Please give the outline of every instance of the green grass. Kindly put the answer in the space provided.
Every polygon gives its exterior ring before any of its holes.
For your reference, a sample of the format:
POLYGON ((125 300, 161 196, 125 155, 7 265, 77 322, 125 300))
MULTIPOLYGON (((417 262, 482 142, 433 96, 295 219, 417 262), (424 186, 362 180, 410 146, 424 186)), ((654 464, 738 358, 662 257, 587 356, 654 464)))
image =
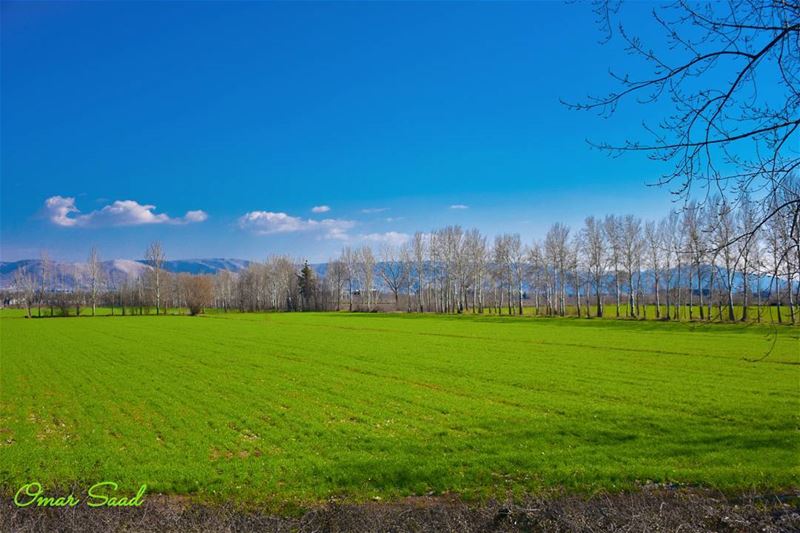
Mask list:
POLYGON ((310 503, 336 495, 355 499, 449 492, 475 497, 525 491, 622 489, 647 480, 707 485, 731 492, 751 488, 766 491, 799 486, 800 329, 785 327, 498 317, 330 314, 219 314, 202 317, 167 316, 74 318, 31 320, 5 315, 1 320, 0 484, 7 493, 29 480, 60 488, 111 479, 128 488, 147 482, 150 491, 193 495, 205 502, 224 499, 273 506, 310 503))
MULTIPOLYGON (((778 323, 778 307, 764 305, 761 309, 761 323, 778 323)), ((721 315, 719 305, 715 302, 711 310, 711 322, 728 322, 728 308, 723 305, 721 315)), ((645 306, 639 306, 637 320, 656 320, 656 306, 649 304, 645 306)), ((679 309, 679 318, 675 319, 674 307, 670 305, 669 314, 670 320, 690 321, 688 305, 682 305, 679 309)), ((542 307, 538 312, 531 302, 527 302, 523 310, 525 316, 546 316, 546 308, 542 307)), ((614 303, 604 305, 604 319, 617 319, 617 309, 614 303)), ((747 322, 758 322, 759 314, 758 307, 749 305, 747 322)), ((790 311, 784 304, 781 308, 781 319, 785 324, 790 324, 790 311)), ((577 307, 573 304, 566 305, 565 315, 573 317, 577 316, 577 307)), ((734 315, 736 321, 741 321, 744 307, 740 305, 734 305, 734 315)), ((699 306, 695 303, 692 310, 692 321, 701 321, 699 306)), ((621 304, 620 309, 620 319, 629 317, 627 304, 621 304)), ((591 318, 596 318, 596 308, 593 304, 588 307, 591 318)), ((706 302, 703 307, 703 321, 707 321, 708 307, 706 302)), ((662 318, 667 316, 666 306, 663 304, 659 306, 662 318)), ((586 317, 587 307, 582 303, 580 317, 586 317)), ((487 308, 484 314, 496 314, 496 309, 487 308)), ((501 310, 501 315, 508 315, 508 308, 506 304, 501 310)), ((512 314, 517 314, 515 309, 512 314)))
MULTIPOLYGON (((778 307, 765 305, 761 309, 761 324, 778 324, 778 307)), ((639 307, 640 315, 637 320, 656 320, 656 308, 653 304, 639 307)), ((721 315, 716 302, 711 309, 711 322, 728 322, 727 308, 723 306, 721 315)), ((536 309, 531 301, 526 301, 523 316, 544 317, 546 313, 546 308, 536 309)), ((96 316, 122 315, 121 307, 96 307, 96 316)), ((0 317, 26 316, 25 309, 15 308, 0 309, 0 317)), ((670 307, 670 320, 690 321, 688 305, 683 305, 679 311, 680 319, 674 319, 674 308, 670 307)), ((42 317, 47 318, 51 317, 51 309, 47 307, 33 307, 31 311, 34 318, 42 317)), ((692 322, 709 321, 706 316, 708 312, 707 303, 703 309, 704 317, 701 321, 699 307, 695 304, 693 308, 692 322)), ((618 318, 615 304, 606 304, 604 308, 604 318, 614 320, 618 318)), ((758 323, 759 311, 756 306, 748 306, 748 323, 758 323)), ((784 304, 781 308, 781 319, 783 324, 790 325, 790 311, 784 304)), ((378 305, 378 311, 395 312, 394 302, 384 302, 378 305)), ((171 307, 166 310, 167 315, 180 314, 188 314, 188 309, 171 307)), ((566 316, 577 317, 577 307, 569 303, 566 307, 566 316)), ((92 316, 91 306, 81 306, 79 316, 86 317, 92 316)), ((742 321, 743 306, 736 305, 733 310, 737 321, 742 321)), ((620 307, 620 319, 628 319, 628 305, 623 303, 620 307)), ((498 316, 497 309, 486 307, 483 315, 498 316)), ((141 309, 145 315, 156 315, 154 306, 141 309)), ((206 309, 206 314, 224 314, 223 309, 206 309)), ((126 315, 139 314, 139 308, 127 308, 126 315)), ((505 304, 500 310, 499 316, 508 316, 508 308, 505 304)), ((589 309, 591 318, 596 318, 596 308, 590 304, 589 309)), ((59 318, 62 310, 53 307, 52 316, 59 318)), ((68 316, 75 317, 75 307, 68 307, 68 316)), ((582 304, 580 317, 586 317, 586 306, 582 304)), ((666 317, 666 307, 662 304, 660 308, 662 315, 666 317)), ((477 314, 476 310, 470 309, 464 314, 477 314)), ((512 314, 516 315, 517 311, 514 307, 512 314)))

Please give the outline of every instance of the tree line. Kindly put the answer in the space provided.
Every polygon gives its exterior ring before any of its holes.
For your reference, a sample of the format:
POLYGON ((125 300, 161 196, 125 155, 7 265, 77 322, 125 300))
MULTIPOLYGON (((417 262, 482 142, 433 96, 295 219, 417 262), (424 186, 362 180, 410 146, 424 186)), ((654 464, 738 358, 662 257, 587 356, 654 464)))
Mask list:
MULTIPOLYGON (((308 264, 284 255, 272 256, 262 262, 254 262, 241 272, 221 271, 214 275, 175 274, 164 270, 165 255, 160 243, 153 243, 146 251, 145 262, 149 267, 141 276, 115 283, 104 278, 97 249, 92 249, 79 283, 69 291, 54 289, 49 259, 43 258, 40 280, 19 269, 13 290, 18 302, 36 316, 80 314, 82 308, 110 307, 113 314, 160 314, 182 308, 195 315, 210 307, 226 311, 307 311, 312 310, 389 311, 564 316, 742 321, 762 321, 766 305, 773 308, 777 322, 797 323, 800 318, 800 243, 797 208, 780 197, 757 204, 744 195, 733 201, 718 197, 699 203, 693 202, 659 220, 643 220, 632 215, 588 216, 577 229, 558 222, 551 225, 542 239, 525 243, 518 233, 504 233, 491 239, 478 230, 449 226, 425 233, 417 232, 404 245, 346 247, 318 272, 308 264), (776 205, 784 206, 764 221, 762 210, 774 210, 776 205)), ((786 194, 798 194, 795 186, 786 194)))

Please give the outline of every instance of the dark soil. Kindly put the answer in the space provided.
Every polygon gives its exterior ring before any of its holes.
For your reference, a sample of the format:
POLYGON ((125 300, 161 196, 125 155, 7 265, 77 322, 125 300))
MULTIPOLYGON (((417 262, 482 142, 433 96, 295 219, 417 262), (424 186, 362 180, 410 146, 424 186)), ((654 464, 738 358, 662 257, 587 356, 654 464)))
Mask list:
POLYGON ((545 498, 529 497, 510 501, 464 502, 456 497, 414 497, 391 503, 374 502, 355 504, 330 502, 293 517, 238 510, 230 506, 206 506, 193 504, 181 499, 150 496, 141 508, 94 509, 81 505, 71 509, 17 508, 5 497, 0 505, 0 530, 7 532, 25 531, 48 532, 111 532, 120 531, 233 532, 250 531, 283 532, 392 532, 418 531, 453 532, 575 531, 676 532, 712 531, 727 532, 800 532, 800 494, 769 496, 746 495, 733 499, 711 491, 655 488, 628 493, 596 495, 591 497, 561 496, 545 498))

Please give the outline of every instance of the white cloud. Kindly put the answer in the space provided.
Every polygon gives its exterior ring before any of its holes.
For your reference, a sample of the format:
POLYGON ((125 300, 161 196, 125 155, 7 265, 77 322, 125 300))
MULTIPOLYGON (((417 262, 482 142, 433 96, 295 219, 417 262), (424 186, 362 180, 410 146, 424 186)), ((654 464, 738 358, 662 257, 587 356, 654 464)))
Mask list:
POLYGON ((208 219, 208 214, 201 210, 193 210, 187 212, 183 218, 186 223, 197 222, 202 222, 208 219))
POLYGON ((68 217, 70 213, 79 212, 75 205, 75 199, 71 197, 52 196, 45 201, 45 208, 49 215, 49 219, 54 223, 61 226, 73 226, 77 224, 77 219, 68 217))
POLYGON ((292 216, 282 212, 252 211, 239 218, 239 224, 240 228, 262 235, 299 232, 321 232, 327 238, 344 240, 348 238, 347 231, 356 225, 353 221, 338 219, 331 219, 315 220, 292 216))
POLYGON ((326 205, 318 205, 320 206, 315 206, 310 210, 314 213, 324 213, 330 211, 330 206, 326 205))
POLYGON ((469 207, 468 205, 462 204, 454 204, 449 206, 450 209, 461 210, 468 209, 469 207))
POLYGON ((171 218, 167 214, 154 212, 155 205, 140 204, 132 200, 118 200, 97 210, 82 215, 75 204, 75 197, 52 196, 45 201, 45 210, 51 222, 59 226, 72 227, 129 226, 151 224, 185 224, 205 221, 209 217, 204 211, 198 210, 188 211, 184 217, 171 218))
POLYGON ((372 214, 384 212, 388 210, 389 210, 389 208, 383 207, 379 208, 366 208, 361 210, 361 213, 366 214, 372 214))
POLYGON ((374 233, 362 235, 362 239, 373 242, 389 244, 395 246, 399 246, 404 244, 410 240, 410 235, 393 231, 382 233, 374 233))
POLYGON ((326 219, 319 222, 319 226, 324 227, 325 237, 330 239, 347 240, 349 237, 347 233, 348 230, 355 226, 355 222, 346 220, 334 219, 326 219))

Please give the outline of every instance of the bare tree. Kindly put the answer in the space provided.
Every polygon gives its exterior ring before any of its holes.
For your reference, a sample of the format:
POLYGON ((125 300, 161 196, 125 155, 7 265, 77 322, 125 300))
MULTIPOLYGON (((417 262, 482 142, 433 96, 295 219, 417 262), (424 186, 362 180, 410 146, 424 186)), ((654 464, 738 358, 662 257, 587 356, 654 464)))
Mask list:
POLYGON ((357 280, 357 266, 358 262, 357 253, 354 253, 350 247, 345 247, 342 251, 340 258, 345 267, 346 277, 348 288, 348 310, 352 312, 353 310, 353 298, 355 289, 354 285, 357 280))
POLYGON ((605 217, 604 222, 604 229, 610 254, 609 257, 610 263, 614 276, 614 282, 616 309, 616 317, 619 318, 621 314, 621 285, 620 281, 621 271, 622 227, 622 221, 616 216, 610 215, 605 217))
POLYGON ((15 271, 14 286, 18 297, 22 299, 27 314, 27 318, 32 318, 31 308, 34 302, 36 294, 36 283, 33 275, 29 273, 27 267, 23 265, 15 271))
MULTIPOLYGON (((783 197, 771 210, 763 212, 756 228, 785 208, 798 209, 800 196, 782 194, 789 187, 792 173, 800 164, 796 135, 800 124, 800 59, 800 4, 782 1, 774 2, 738 1, 697 3, 679 0, 669 6, 653 8, 653 18, 664 31, 658 43, 648 43, 633 34, 620 23, 618 31, 629 53, 641 59, 650 73, 642 77, 626 74, 613 76, 621 88, 603 97, 590 97, 586 103, 570 105, 575 109, 595 110, 604 115, 612 114, 623 100, 634 98, 640 103, 657 105, 665 100, 672 110, 670 114, 657 120, 657 126, 644 126, 650 141, 628 140, 618 144, 604 142, 594 143, 613 154, 628 152, 645 152, 653 159, 670 163, 670 169, 658 182, 671 186, 674 192, 688 200, 695 183, 707 191, 716 190, 722 194, 730 190, 762 193, 769 197, 783 197), (758 89, 769 86, 769 92, 758 89)), ((619 13, 619 1, 599 0, 594 6, 610 41, 619 13)))
MULTIPOLYGON (((774 293, 774 297, 776 305, 776 312, 778 324, 783 322, 782 312, 783 294, 780 288, 781 282, 781 266, 783 265, 784 247, 784 238, 785 234, 781 218, 774 217, 765 226, 765 242, 768 255, 770 280, 770 296, 774 293)), ((772 312, 770 316, 772 321, 772 312)))
POLYGON ((586 259, 586 266, 591 277, 595 293, 596 317, 603 317, 603 304, 602 291, 603 281, 607 271, 609 260, 608 244, 602 222, 591 216, 585 219, 584 227, 581 233, 581 242, 583 249, 583 253, 586 259))
POLYGON ((620 237, 622 264, 627 276, 628 294, 628 316, 633 317, 637 317, 634 279, 634 275, 638 275, 641 261, 641 257, 643 246, 641 235, 641 220, 636 218, 631 215, 628 215, 623 218, 620 237))
POLYGON ((757 223, 757 216, 756 207, 746 192, 739 197, 739 210, 738 223, 739 227, 736 232, 748 237, 738 240, 736 253, 741 259, 742 287, 742 314, 741 321, 748 321, 750 297, 752 291, 751 282, 752 273, 757 266, 759 255, 759 231, 756 227, 757 223))
POLYGON ((693 292, 692 283, 693 275, 696 282, 696 292, 698 293, 700 318, 703 319, 704 315, 703 297, 704 293, 703 282, 703 268, 707 253, 707 249, 704 235, 701 227, 702 219, 702 207, 695 202, 690 202, 684 211, 683 216, 683 229, 686 235, 686 245, 694 270, 689 272, 689 319, 693 319, 693 292))
POLYGON ((507 236, 507 249, 509 264, 511 275, 511 281, 513 285, 513 292, 516 302, 517 311, 521 317, 523 314, 523 282, 525 278, 526 268, 524 262, 527 252, 522 245, 519 234, 512 234, 507 236))
POLYGON ((104 280, 102 266, 97 249, 92 246, 88 260, 88 270, 90 298, 92 309, 92 316, 96 316, 96 310, 98 294, 104 280))
POLYGON ((425 236, 420 232, 416 232, 413 237, 412 242, 416 281, 417 300, 419 312, 424 312, 425 308, 424 293, 426 281, 426 259, 427 247, 425 236))
POLYGON ((337 259, 329 262, 326 275, 326 279, 335 295, 336 307, 336 311, 341 310, 341 296, 345 285, 348 281, 348 271, 346 263, 342 259, 337 259))
POLYGON ((504 295, 507 291, 509 295, 508 304, 508 311, 511 315, 512 305, 510 294, 512 283, 512 275, 510 267, 510 261, 507 243, 506 235, 496 235, 492 250, 493 276, 495 283, 495 292, 498 293, 494 298, 494 306, 499 314, 502 314, 504 295))
POLYGON ((796 208, 787 202, 787 198, 792 197, 800 198, 800 181, 792 176, 790 187, 777 193, 769 200, 768 209, 776 213, 769 221, 767 225, 767 240, 772 261, 771 267, 774 287, 778 300, 778 319, 782 321, 780 307, 785 293, 790 322, 795 323, 798 311, 795 307, 798 296, 795 292, 800 290, 800 284, 797 280, 797 275, 800 270, 800 208, 796 208))
POLYGON ((562 223, 556 223, 551 226, 546 234, 544 248, 545 254, 552 270, 553 287, 552 292, 557 299, 557 313, 563 317, 566 313, 566 286, 569 269, 569 237, 570 229, 562 223))
POLYGON ((410 313, 412 310, 412 303, 411 292, 413 264, 413 251, 409 243, 406 243, 401 247, 399 260, 402 264, 402 268, 404 272, 403 281, 403 286, 406 292, 406 311, 410 313))
POLYGON ((216 300, 215 307, 222 308, 226 313, 231 307, 233 302, 234 282, 235 278, 232 272, 226 269, 225 269, 218 272, 215 278, 215 292, 216 300))
POLYGON ((87 272, 79 265, 73 265, 73 287, 71 295, 73 304, 75 308, 76 316, 80 316, 82 306, 84 302, 86 278, 87 272))
POLYGON ((671 316, 671 306, 673 298, 673 288, 674 286, 676 308, 678 307, 680 284, 680 273, 681 269, 680 254, 680 238, 677 234, 679 226, 678 214, 673 212, 668 216, 660 221, 658 227, 659 239, 662 245, 663 261, 663 268, 665 283, 665 311, 664 318, 669 320, 671 316), (677 278, 677 283, 673 284, 673 278, 677 278))
POLYGON ((203 313, 205 307, 209 306, 213 303, 214 293, 214 281, 211 276, 203 275, 180 274, 177 278, 185 301, 189 311, 190 315, 194 316, 203 313))
POLYGON ((483 313, 483 286, 486 276, 486 238, 476 229, 471 229, 465 235, 465 248, 466 260, 468 265, 466 275, 470 279, 469 283, 472 289, 472 300, 473 312, 483 313))
POLYGON ((726 245, 731 242, 736 230, 736 226, 732 206, 722 199, 719 199, 712 204, 716 207, 716 211, 713 215, 713 228, 712 237, 722 259, 722 264, 716 268, 724 283, 729 322, 735 320, 733 293, 737 270, 740 257, 734 247, 726 245))
POLYGON ((163 274, 163 265, 165 261, 165 255, 161 244, 158 240, 151 243, 146 252, 145 257, 147 264, 153 268, 153 287, 155 296, 156 312, 157 316, 160 312, 161 302, 161 294, 163 274))
POLYGON ((655 310, 655 314, 657 319, 661 318, 660 299, 660 286, 662 267, 662 255, 666 247, 662 241, 663 233, 653 221, 646 221, 644 231, 644 240, 647 246, 648 252, 648 265, 651 270, 654 284, 653 287, 655 310))
POLYGON ((362 302, 365 292, 367 300, 367 310, 372 312, 373 306, 373 295, 374 285, 375 265, 376 261, 371 249, 368 245, 364 245, 357 251, 359 270, 361 285, 362 302))
POLYGON ((393 294, 396 308, 399 308, 399 293, 406 283, 408 273, 407 272, 405 262, 400 260, 400 253, 398 249, 390 244, 385 244, 381 250, 381 262, 379 266, 379 273, 386 286, 393 294))
POLYGON ((46 250, 43 250, 40 255, 41 274, 38 303, 38 315, 41 316, 41 306, 45 301, 49 302, 50 316, 53 316, 53 312, 52 299, 50 294, 52 290, 52 281, 54 266, 46 250))
POLYGON ((581 238, 579 233, 575 233, 569 243, 567 249, 567 259, 568 269, 572 274, 573 295, 575 300, 576 312, 577 317, 581 318, 581 287, 582 283, 580 254, 581 244, 581 238))

